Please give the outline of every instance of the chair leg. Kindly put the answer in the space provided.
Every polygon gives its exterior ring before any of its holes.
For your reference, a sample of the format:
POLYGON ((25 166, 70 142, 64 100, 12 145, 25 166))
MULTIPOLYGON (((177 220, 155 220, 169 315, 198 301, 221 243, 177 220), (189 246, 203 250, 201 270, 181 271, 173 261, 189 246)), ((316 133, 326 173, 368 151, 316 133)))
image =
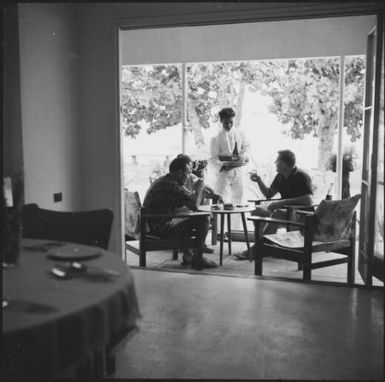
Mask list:
POLYGON ((253 252, 253 255, 255 263, 255 267, 254 271, 255 275, 262 275, 262 264, 263 260, 262 251, 262 237, 261 226, 261 222, 255 220, 254 225, 254 231, 255 245, 251 247, 251 251, 253 252))
POLYGON ((144 267, 146 267, 146 251, 141 248, 140 250, 139 259, 139 266, 144 267))
POLYGON ((347 280, 348 284, 353 284, 355 281, 355 254, 356 228, 356 213, 354 212, 351 223, 351 244, 348 253, 347 276, 347 280))
POLYGON ((93 353, 94 374, 99 377, 103 377, 104 376, 106 372, 105 355, 105 351, 104 347, 101 347, 96 349, 93 353))
POLYGON ((116 369, 116 359, 114 354, 110 354, 106 352, 106 373, 107 375, 111 375, 115 373, 116 369))
POLYGON ((305 264, 303 267, 303 280, 310 281, 311 279, 311 269, 310 264, 305 264))
POLYGON ((211 226, 212 228, 212 239, 211 241, 212 245, 216 245, 217 243, 217 219, 217 214, 213 214, 211 226))
POLYGON ((355 281, 355 257, 354 246, 349 252, 347 266, 347 283, 349 284, 353 284, 355 281))
POLYGON ((310 281, 311 279, 312 254, 312 245, 313 235, 310 227, 310 223, 305 219, 304 240, 303 261, 301 264, 303 267, 303 280, 310 281))
POLYGON ((261 245, 255 245, 251 247, 251 251, 252 251, 255 263, 255 275, 262 275, 263 261, 263 259, 261 253, 261 245))
POLYGON ((178 260, 178 249, 174 248, 173 253, 173 260, 178 260))

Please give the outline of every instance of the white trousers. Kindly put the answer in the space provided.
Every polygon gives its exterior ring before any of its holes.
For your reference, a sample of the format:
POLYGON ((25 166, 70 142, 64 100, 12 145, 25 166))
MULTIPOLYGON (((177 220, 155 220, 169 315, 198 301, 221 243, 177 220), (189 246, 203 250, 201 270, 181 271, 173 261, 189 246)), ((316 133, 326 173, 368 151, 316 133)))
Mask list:
MULTIPOLYGON (((231 203, 235 206, 239 204, 243 204, 243 173, 242 169, 233 169, 229 171, 224 171, 217 173, 214 188, 215 193, 221 195, 224 203, 231 203)), ((239 214, 233 214, 231 217, 231 229, 242 230, 241 218, 239 214)))

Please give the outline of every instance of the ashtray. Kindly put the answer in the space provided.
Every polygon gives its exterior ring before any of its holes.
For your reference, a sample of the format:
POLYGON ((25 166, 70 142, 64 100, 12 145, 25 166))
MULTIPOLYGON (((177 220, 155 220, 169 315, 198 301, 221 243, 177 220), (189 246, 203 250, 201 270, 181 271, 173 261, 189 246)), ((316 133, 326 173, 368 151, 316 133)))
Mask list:
POLYGON ((224 210, 233 210, 234 206, 233 208, 233 204, 229 203, 230 204, 224 204, 224 210))

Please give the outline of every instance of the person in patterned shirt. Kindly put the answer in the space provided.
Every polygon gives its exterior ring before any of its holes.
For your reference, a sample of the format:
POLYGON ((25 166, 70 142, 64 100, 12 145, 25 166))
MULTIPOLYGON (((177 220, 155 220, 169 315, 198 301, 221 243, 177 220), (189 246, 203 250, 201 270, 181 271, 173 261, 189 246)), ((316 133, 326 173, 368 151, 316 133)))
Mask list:
MULTIPOLYGON (((147 212, 153 214, 176 214, 180 208, 185 207, 192 211, 197 211, 201 202, 203 190, 205 186, 202 179, 198 179, 195 184, 195 193, 189 192, 185 185, 192 171, 190 159, 185 157, 180 157, 173 160, 170 164, 169 169, 169 173, 159 178, 152 183, 144 198, 143 205, 147 212)), ((203 226, 196 227, 194 219, 184 218, 170 219, 166 218, 152 219, 149 222, 150 231, 155 234, 165 237, 169 237, 175 235, 189 235, 193 229, 200 229, 203 237, 206 238, 209 228, 209 218, 207 217, 203 226)), ((192 264, 196 254, 186 249, 183 254, 183 264, 192 264)), ((207 268, 212 268, 217 267, 217 264, 203 256, 202 267, 207 268)))

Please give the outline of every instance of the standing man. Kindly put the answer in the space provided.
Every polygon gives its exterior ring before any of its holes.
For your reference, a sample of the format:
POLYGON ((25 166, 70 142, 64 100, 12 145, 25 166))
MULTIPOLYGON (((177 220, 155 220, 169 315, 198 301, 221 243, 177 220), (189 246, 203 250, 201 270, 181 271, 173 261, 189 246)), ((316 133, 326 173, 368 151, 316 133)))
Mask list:
MULTIPOLYGON (((243 200, 243 177, 244 169, 242 168, 249 160, 248 154, 249 148, 249 144, 241 131, 233 129, 233 124, 235 113, 232 108, 224 108, 219 113, 219 117, 222 128, 217 135, 211 139, 210 150, 211 157, 209 161, 214 169, 216 177, 214 185, 214 189, 215 193, 220 194, 225 203, 242 204, 243 200)), ((234 223, 234 228, 240 229, 241 223, 239 218, 234 223)))

